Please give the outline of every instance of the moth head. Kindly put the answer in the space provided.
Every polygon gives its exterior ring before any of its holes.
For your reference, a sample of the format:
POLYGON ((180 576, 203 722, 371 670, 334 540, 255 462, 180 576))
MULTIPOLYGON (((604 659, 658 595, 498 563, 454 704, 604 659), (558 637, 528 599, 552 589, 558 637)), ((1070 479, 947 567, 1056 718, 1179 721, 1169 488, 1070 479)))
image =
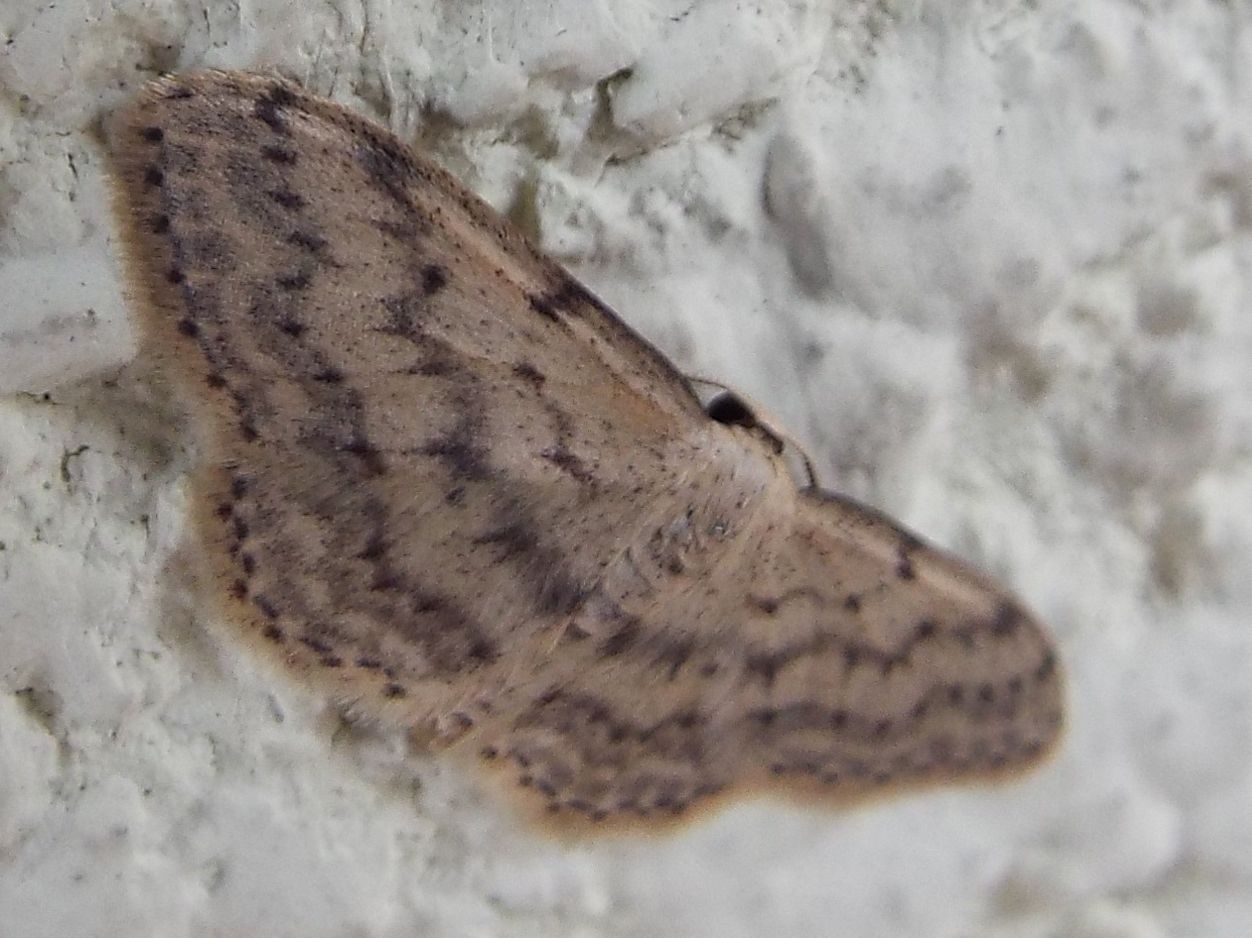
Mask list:
POLYGON ((755 409, 743 398, 734 392, 729 390, 717 393, 704 404, 705 414, 714 421, 725 425, 742 427, 752 432, 770 445, 776 454, 781 454, 786 446, 785 440, 768 425, 760 420, 755 409))
POLYGON ((777 456, 781 456, 797 486, 818 488, 818 480, 811 460, 803 448, 784 432, 776 430, 772 424, 761 418, 756 408, 740 395, 724 387, 702 404, 708 418, 720 424, 743 428, 766 445, 777 456))

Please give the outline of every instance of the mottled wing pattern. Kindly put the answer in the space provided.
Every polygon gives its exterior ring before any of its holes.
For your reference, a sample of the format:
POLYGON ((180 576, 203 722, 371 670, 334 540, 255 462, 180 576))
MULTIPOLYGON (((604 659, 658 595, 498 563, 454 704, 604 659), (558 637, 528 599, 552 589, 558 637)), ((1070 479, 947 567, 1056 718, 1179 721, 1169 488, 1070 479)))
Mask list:
POLYGON ((287 83, 257 76, 212 73, 158 81, 122 118, 119 174, 130 222, 131 253, 148 295, 147 347, 171 373, 198 384, 197 397, 211 406, 211 468, 198 491, 207 515, 202 524, 230 593, 244 606, 257 634, 292 664, 330 670, 351 697, 381 694, 409 711, 446 711, 465 688, 523 669, 527 637, 566 620, 600 572, 586 545, 640 524, 638 504, 661 497, 667 464, 680 465, 700 447, 684 435, 707 422, 679 376, 563 271, 536 255, 514 231, 441 170, 410 155, 382 130, 287 83), (621 438, 634 441, 623 461, 621 438))
POLYGON ((1059 674, 1038 625, 995 588, 854 503, 799 489, 760 432, 711 420, 668 362, 470 192, 375 125, 274 77, 212 72, 155 81, 117 121, 115 155, 126 248, 144 316, 145 352, 196 392, 206 467, 194 488, 200 537, 242 634, 362 713, 398 720, 492 762, 537 806, 577 819, 670 815, 718 792, 764 783, 841 789, 1023 764, 1045 748, 1059 726, 1059 674))
POLYGON ((617 626, 593 647, 574 649, 585 661, 572 680, 547 690, 486 752, 517 765, 524 783, 548 798, 549 810, 605 822, 628 817, 672 817, 711 797, 760 788, 835 801, 922 782, 1008 774, 1036 762, 1054 744, 1062 724, 1062 681, 1054 650, 1034 618, 995 585, 870 509, 825 492, 791 489, 791 497, 775 489, 757 511, 737 515, 688 492, 687 513, 656 532, 628 567, 614 568, 597 598, 614 601, 585 610, 594 621, 617 626))

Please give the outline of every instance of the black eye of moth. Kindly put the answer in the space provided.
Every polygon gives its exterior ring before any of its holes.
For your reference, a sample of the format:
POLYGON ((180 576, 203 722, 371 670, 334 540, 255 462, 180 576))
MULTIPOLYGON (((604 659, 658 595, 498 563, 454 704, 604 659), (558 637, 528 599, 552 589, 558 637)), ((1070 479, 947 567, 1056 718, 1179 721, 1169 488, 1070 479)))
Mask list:
POLYGON ((742 398, 730 392, 723 392, 713 397, 705 406, 705 411, 708 417, 721 424, 753 427, 757 425, 757 419, 755 414, 742 398))
POLYGON ((768 440, 776 453, 782 453, 785 448, 784 440, 766 424, 761 423, 749 404, 733 392, 726 391, 718 394, 708 401, 704 408, 707 416, 713 420, 724 425, 738 426, 756 431, 768 440))

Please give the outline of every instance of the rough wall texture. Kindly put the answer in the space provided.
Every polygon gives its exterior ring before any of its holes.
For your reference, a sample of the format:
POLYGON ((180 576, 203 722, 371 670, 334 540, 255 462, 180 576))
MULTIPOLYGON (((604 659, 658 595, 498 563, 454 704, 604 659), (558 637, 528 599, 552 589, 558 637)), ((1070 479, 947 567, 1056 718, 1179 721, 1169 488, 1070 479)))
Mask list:
POLYGON ((1241 3, 840 3, 713 0, 349 3, 19 0, 0 9, 0 505, 0 935, 633 935, 1242 936, 1252 915, 1252 584, 1252 451, 1252 17, 1241 3), (101 168, 101 117, 155 72, 203 66, 276 69, 389 123, 518 220, 690 372, 718 377, 751 395, 807 444, 829 484, 884 507, 1013 584, 1056 630, 1071 677, 1071 735, 1052 766, 1012 787, 932 793, 835 816, 757 801, 666 839, 562 845, 534 837, 452 767, 339 717, 252 663, 203 612, 179 559, 189 442, 178 410, 135 358, 101 168))

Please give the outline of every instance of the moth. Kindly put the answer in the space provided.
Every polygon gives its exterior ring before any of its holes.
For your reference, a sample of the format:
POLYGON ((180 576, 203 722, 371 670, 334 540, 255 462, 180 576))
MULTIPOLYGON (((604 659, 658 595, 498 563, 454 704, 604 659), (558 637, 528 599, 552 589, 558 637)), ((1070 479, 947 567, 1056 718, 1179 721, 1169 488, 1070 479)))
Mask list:
POLYGON ((184 389, 198 427, 202 467, 191 486, 196 544, 211 570, 215 597, 240 637, 287 672, 356 713, 398 726, 477 763, 533 813, 570 825, 655 824, 745 792, 769 791, 833 802, 927 782, 1003 774, 1032 764, 1053 746, 1062 724, 1062 673, 1052 644, 1036 619, 1003 589, 872 509, 793 478, 775 435, 736 397, 703 406, 688 379, 596 297, 458 181, 375 124, 275 76, 213 71, 157 79, 116 118, 111 146, 121 240, 143 334, 143 354, 184 389))

